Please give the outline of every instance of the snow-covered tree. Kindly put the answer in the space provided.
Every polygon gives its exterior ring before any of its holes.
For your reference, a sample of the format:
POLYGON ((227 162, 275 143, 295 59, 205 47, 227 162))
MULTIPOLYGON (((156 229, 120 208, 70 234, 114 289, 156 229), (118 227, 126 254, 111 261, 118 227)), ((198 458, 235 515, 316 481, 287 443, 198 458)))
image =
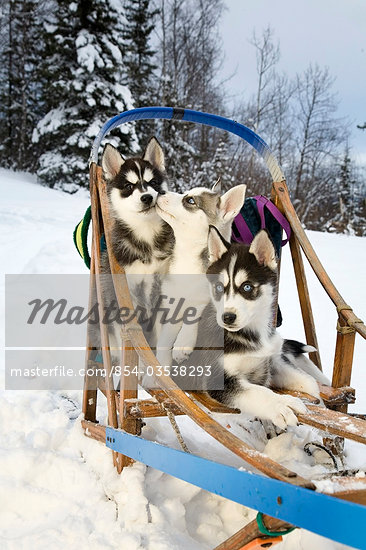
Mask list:
POLYGON ((35 168, 36 160, 36 152, 31 142, 33 128, 38 119, 40 110, 39 99, 39 88, 35 76, 35 69, 39 60, 40 46, 39 25, 45 2, 37 0, 0 0, 0 79, 2 83, 0 90, 0 162, 4 166, 20 170, 31 170, 35 168))
MULTIPOLYGON (((175 107, 182 107, 223 114, 223 101, 217 77, 222 55, 218 25, 223 9, 223 0, 190 0, 183 2, 179 0, 161 0, 157 32, 160 39, 158 53, 158 65, 160 72, 158 93, 161 104, 175 107)), ((168 160, 167 164, 173 185, 178 190, 190 189, 195 184, 205 162, 212 161, 219 138, 209 127, 172 121, 160 124, 161 141, 166 147, 168 160)))
MULTIPOLYGON (((79 186, 88 186, 87 167, 88 157, 93 139, 106 120, 122 111, 133 107, 132 97, 127 85, 126 72, 124 67, 121 35, 123 22, 122 9, 115 0, 79 0, 71 3, 66 0, 53 0, 53 12, 45 19, 43 40, 45 45, 44 57, 39 67, 39 78, 42 84, 44 113, 33 134, 33 142, 38 143, 42 153, 39 160, 38 176, 41 181, 52 187, 57 186, 72 193, 79 186)), ((133 129, 125 125, 113 135, 114 144, 127 154, 136 146, 133 129)))
MULTIPOLYGON (((156 66, 154 61, 155 53, 151 45, 151 34, 154 29, 155 18, 159 10, 151 8, 151 0, 125 0, 124 8, 125 22, 123 30, 123 36, 125 53, 124 60, 127 72, 129 83, 129 87, 134 99, 135 107, 140 107, 154 105, 157 99, 156 86, 157 82, 154 73, 156 66)), ((143 134, 138 125, 136 129, 139 135, 143 134)))
POLYGON ((151 0, 125 0, 124 9, 125 23, 123 29, 123 36, 126 48, 125 59, 125 63, 129 77, 131 80, 130 86, 137 103, 144 97, 148 95, 147 88, 151 78, 152 73, 156 66, 153 61, 155 53, 150 44, 151 34, 154 28, 154 20, 159 10, 151 8, 151 0))

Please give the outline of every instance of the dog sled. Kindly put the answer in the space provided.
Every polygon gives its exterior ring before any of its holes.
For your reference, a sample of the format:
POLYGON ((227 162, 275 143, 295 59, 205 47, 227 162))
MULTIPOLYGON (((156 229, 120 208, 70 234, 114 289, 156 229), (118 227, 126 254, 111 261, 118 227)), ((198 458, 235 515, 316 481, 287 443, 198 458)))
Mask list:
MULTIPOLYGON (((101 363, 96 363, 88 330, 86 360, 88 372, 84 380, 82 425, 86 435, 107 445, 111 450, 114 465, 119 473, 135 461, 140 461, 154 468, 259 511, 257 518, 215 549, 232 550, 270 547, 281 541, 286 534, 296 527, 303 528, 345 544, 358 548, 364 547, 362 527, 366 520, 366 477, 354 477, 353 473, 345 471, 329 477, 333 492, 320 491, 313 482, 279 464, 243 441, 215 420, 212 413, 239 413, 213 400, 205 392, 181 390, 170 376, 155 376, 158 389, 148 390, 150 398, 138 399, 138 375, 121 376, 118 389, 114 388, 108 331, 104 324, 100 323, 102 362, 107 376, 101 377, 97 373, 101 363), (167 416, 181 437, 174 418, 179 415, 187 415, 203 430, 243 461, 243 469, 238 469, 144 439, 143 420, 152 417, 167 416), (96 420, 97 399, 107 399, 108 425, 102 425, 96 420), (248 464, 255 469, 255 473, 244 470, 248 464)), ((98 161, 98 152, 101 141, 111 130, 127 122, 146 119, 161 119, 186 121, 216 127, 236 135, 250 144, 263 159, 272 177, 271 200, 286 218, 291 228, 290 248, 307 344, 318 349, 316 331, 303 261, 304 254, 338 313, 332 386, 321 386, 320 393, 326 407, 320 406, 316 398, 296 392, 291 393, 306 400, 307 412, 298 416, 298 422, 317 428, 323 436, 325 445, 333 456, 342 452, 344 438, 366 444, 366 416, 347 414, 348 404, 355 402, 355 390, 350 386, 354 346, 356 333, 366 339, 366 328, 337 290, 316 255, 293 208, 282 170, 264 141, 252 131, 239 123, 219 116, 180 108, 150 107, 127 111, 111 119, 104 125, 93 144, 90 160, 90 179, 92 234, 90 269, 90 297, 96 293, 99 306, 103 312, 103 296, 101 279, 101 238, 105 240, 118 306, 134 310, 124 271, 113 256, 111 242, 111 220, 105 182, 98 161)), ((155 374, 159 363, 147 342, 141 327, 134 317, 121 327, 121 365, 149 365, 155 374)), ((321 359, 318 351, 312 351, 309 358, 321 369, 321 359)))

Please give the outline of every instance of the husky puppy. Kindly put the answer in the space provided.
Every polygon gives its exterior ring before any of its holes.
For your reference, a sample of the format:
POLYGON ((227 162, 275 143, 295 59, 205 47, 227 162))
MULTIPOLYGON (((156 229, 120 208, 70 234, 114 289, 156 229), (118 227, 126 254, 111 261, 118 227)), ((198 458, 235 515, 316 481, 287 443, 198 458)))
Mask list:
POLYGON ((172 233, 171 229, 156 212, 156 202, 159 195, 165 193, 168 189, 165 170, 164 152, 154 136, 149 142, 141 158, 136 157, 124 159, 118 151, 111 144, 107 144, 104 149, 101 162, 104 176, 107 183, 108 194, 114 223, 112 233, 112 249, 117 260, 124 268, 126 273, 149 274, 165 272, 172 245, 172 233))
MULTIPOLYGON (((112 230, 112 250, 116 259, 125 271, 134 307, 138 306, 145 312, 147 317, 155 299, 157 283, 156 279, 157 275, 166 272, 174 240, 173 232, 168 224, 157 214, 156 207, 157 198, 168 190, 163 149, 157 139, 152 136, 142 156, 125 159, 110 143, 105 146, 101 161, 104 178, 107 184, 107 189, 113 225, 112 230)), ((104 294, 107 304, 117 303, 111 280, 105 282, 104 294)), ((109 329, 113 347, 120 348, 120 340, 117 326, 111 322, 109 329)), ((110 273, 108 255, 105 251, 102 255, 102 272, 110 273)), ((154 344, 154 329, 147 335, 151 344, 154 344)))
POLYGON ((319 393, 317 381, 328 383, 326 378, 304 354, 314 348, 289 340, 283 340, 273 326, 273 320, 277 271, 277 263, 275 250, 266 230, 261 230, 255 237, 251 245, 237 244, 230 244, 224 240, 213 226, 209 231, 208 245, 211 264, 207 271, 208 275, 218 274, 217 281, 210 285, 212 303, 216 311, 216 323, 224 329, 224 353, 214 368, 224 372, 224 388, 207 391, 214 399, 233 407, 238 408, 243 412, 272 422, 281 429, 285 429, 287 425, 297 425, 297 419, 294 413, 304 413, 306 408, 302 401, 291 396, 275 394, 269 386, 305 392, 318 397, 319 393))
MULTIPOLYGON (((230 237, 232 223, 244 202, 246 186, 240 185, 231 189, 221 196, 219 185, 215 184, 212 190, 200 187, 195 188, 183 194, 169 192, 157 198, 157 211, 163 220, 171 226, 174 232, 175 241, 169 263, 168 273, 162 285, 162 295, 168 296, 172 299, 184 298, 186 307, 196 308, 197 319, 209 301, 209 297, 206 278, 202 276, 206 273, 209 261, 207 244, 208 234, 210 224, 214 225, 220 229, 226 237, 230 237)), ((178 362, 184 361, 188 357, 195 345, 197 334, 197 324, 182 323, 174 325, 170 324, 159 327, 161 331, 159 342, 160 351, 157 356, 163 365, 171 365, 171 347, 175 347, 173 354, 174 360, 178 362)))

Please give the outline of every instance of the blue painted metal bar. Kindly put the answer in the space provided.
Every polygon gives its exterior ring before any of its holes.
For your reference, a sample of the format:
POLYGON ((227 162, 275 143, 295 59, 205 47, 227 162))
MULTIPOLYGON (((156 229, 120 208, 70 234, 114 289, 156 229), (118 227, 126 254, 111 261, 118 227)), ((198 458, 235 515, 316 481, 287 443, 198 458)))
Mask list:
POLYGON ((234 134, 245 140, 260 154, 267 166, 271 174, 273 181, 279 182, 285 179, 284 175, 280 167, 270 149, 263 139, 249 128, 233 120, 220 116, 188 109, 175 109, 171 107, 143 107, 124 112, 108 120, 101 129, 94 141, 91 152, 90 158, 90 162, 98 163, 98 150, 102 140, 113 129, 125 123, 136 120, 157 119, 173 119, 178 111, 180 116, 177 120, 187 121, 219 128, 234 134))
POLYGON ((123 431, 106 427, 106 445, 110 448, 161 471, 236 502, 291 523, 333 540, 358 548, 365 548, 363 529, 366 522, 366 507, 272 479, 253 473, 236 469, 232 467, 164 446, 127 433, 123 431))

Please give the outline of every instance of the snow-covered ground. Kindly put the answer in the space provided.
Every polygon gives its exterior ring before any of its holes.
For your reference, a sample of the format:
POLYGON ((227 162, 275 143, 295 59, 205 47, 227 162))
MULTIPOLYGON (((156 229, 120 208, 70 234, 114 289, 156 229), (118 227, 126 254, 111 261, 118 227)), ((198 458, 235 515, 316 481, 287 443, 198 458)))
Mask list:
MULTIPOLYGON (((0 391, 0 426, 2 441, 0 448, 0 483, 3 505, 0 511, 0 547, 9 550, 77 549, 98 550, 122 548, 128 550, 205 550, 211 549, 255 517, 254 511, 214 495, 140 464, 125 469, 120 477, 113 468, 110 451, 103 445, 84 436, 80 426, 81 391, 0 391)), ((30 175, 0 170, 0 248, 2 273, 88 273, 74 248, 71 232, 89 204, 87 193, 81 193, 71 196, 39 186, 30 175)), ((309 236, 338 289, 360 318, 366 318, 366 304, 363 280, 365 269, 365 239, 309 232, 309 236)), ((293 429, 268 443, 258 424, 242 419, 220 415, 217 419, 231 425, 234 432, 285 465, 313 477, 326 471, 326 466, 303 453, 304 442, 320 437, 312 429, 303 426, 293 429), (253 428, 249 434, 242 426, 253 428)), ((319 345, 326 374, 330 375, 334 352, 336 315, 318 282, 311 275, 309 281, 318 333, 319 345)), ((280 303, 285 322, 280 332, 288 338, 304 338, 289 260, 289 250, 285 248, 282 265, 280 303)), ((178 421, 187 444, 192 452, 237 466, 243 464, 200 430, 187 418, 181 417, 178 421)), ((334 550, 346 547, 302 530, 295 530, 278 546, 279 550, 321 549, 334 550)), ((366 380, 361 359, 363 341, 357 341, 352 383, 357 389, 357 404, 352 407, 354 411, 366 412, 366 380)), ((179 447, 167 419, 151 419, 143 430, 144 437, 179 447)), ((350 467, 366 469, 366 457, 357 444, 347 443, 347 463, 350 467)), ((4 277, 0 279, 3 321, 4 277)), ((4 370, 3 355, 0 369, 3 388, 4 370)), ((98 413, 102 418, 106 411, 101 409, 98 413)), ((4 345, 4 331, 0 333, 4 345)))

